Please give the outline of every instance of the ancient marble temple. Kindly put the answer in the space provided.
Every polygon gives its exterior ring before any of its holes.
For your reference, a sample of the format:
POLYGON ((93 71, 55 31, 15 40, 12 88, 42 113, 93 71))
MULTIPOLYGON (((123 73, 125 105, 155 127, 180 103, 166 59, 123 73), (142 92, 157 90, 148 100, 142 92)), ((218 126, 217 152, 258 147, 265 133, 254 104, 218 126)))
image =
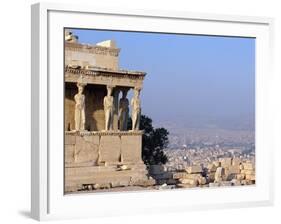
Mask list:
POLYGON ((85 189, 99 189, 132 186, 146 186, 155 184, 153 179, 148 176, 146 167, 141 158, 142 138, 143 131, 139 130, 139 126, 141 110, 140 96, 145 74, 144 72, 123 70, 118 68, 118 57, 120 50, 114 41, 110 40, 105 41, 92 45, 79 43, 78 37, 74 35, 69 30, 65 30, 65 37, 65 152, 65 192, 67 193, 85 189), (127 125, 129 115, 132 119, 132 127, 129 131, 127 125), (130 102, 127 97, 128 91, 133 91, 133 96, 130 102))

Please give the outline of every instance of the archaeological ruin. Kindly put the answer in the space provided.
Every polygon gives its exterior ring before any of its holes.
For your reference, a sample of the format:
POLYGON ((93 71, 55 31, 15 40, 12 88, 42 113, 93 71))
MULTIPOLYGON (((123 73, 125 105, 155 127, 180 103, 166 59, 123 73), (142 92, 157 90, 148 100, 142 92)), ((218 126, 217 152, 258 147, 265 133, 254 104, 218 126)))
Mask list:
POLYGON ((75 192, 85 189, 105 189, 117 187, 132 186, 147 186, 155 184, 154 178, 149 177, 146 167, 142 160, 141 154, 142 144, 142 132, 139 128, 141 109, 140 94, 145 76, 145 72, 123 70, 118 68, 118 57, 120 50, 112 40, 103 41, 95 45, 83 44, 78 42, 78 37, 68 30, 65 30, 65 118, 64 122, 65 134, 65 193, 75 192), (132 129, 128 130, 127 126, 129 115, 132 119, 132 129), (128 91, 133 91, 134 94, 130 103, 127 97, 128 91))
POLYGON ((142 160, 142 138, 144 133, 140 128, 141 104, 140 97, 146 72, 124 70, 119 68, 119 56, 120 50, 114 41, 108 40, 94 44, 81 44, 71 31, 65 30, 65 53, 64 82, 65 86, 64 111, 64 126, 65 134, 64 145, 65 187, 64 191, 68 194, 83 191, 109 191, 134 189, 157 189, 155 190, 182 188, 235 186, 252 185, 256 183, 254 154, 248 154, 232 149, 232 153, 222 150, 217 146, 213 149, 182 149, 174 150, 168 149, 165 153, 168 157, 168 162, 164 164, 151 164, 147 167, 142 160), (130 127, 127 125, 130 117, 132 121, 130 127), (130 92, 133 96, 128 99, 130 92))

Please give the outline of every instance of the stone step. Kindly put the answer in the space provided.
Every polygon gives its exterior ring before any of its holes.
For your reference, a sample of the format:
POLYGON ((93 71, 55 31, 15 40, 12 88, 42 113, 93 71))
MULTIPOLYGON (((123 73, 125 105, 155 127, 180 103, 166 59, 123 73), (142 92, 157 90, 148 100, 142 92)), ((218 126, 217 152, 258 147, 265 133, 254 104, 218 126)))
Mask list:
POLYGON ((67 186, 70 186, 74 184, 96 184, 96 183, 100 184, 109 183, 117 181, 120 181, 125 182, 125 181, 129 182, 131 178, 130 176, 126 176, 122 177, 108 177, 102 178, 86 177, 76 178, 66 179, 67 186))
POLYGON ((109 168, 99 167, 101 168, 95 167, 75 167, 71 168, 65 168, 65 174, 68 175, 74 175, 92 173, 106 173, 117 172, 116 170, 116 166, 115 168, 107 167, 109 168))
POLYGON ((122 170, 118 171, 114 170, 115 171, 109 170, 99 171, 84 169, 67 169, 69 168, 65 169, 65 176, 85 176, 89 175, 96 176, 112 176, 110 175, 116 176, 117 174, 117 176, 137 174, 146 174, 148 173, 147 170, 122 170))
POLYGON ((111 170, 106 170, 100 171, 88 169, 87 168, 81 169, 73 168, 75 169, 66 168, 65 171, 65 175, 66 177, 71 176, 109 176, 113 175, 114 176, 118 176, 131 175, 136 173, 138 174, 142 174, 144 175, 148 173, 147 170, 125 170, 121 171, 111 170))
POLYGON ((105 174, 93 175, 75 175, 69 176, 71 175, 65 176, 65 179, 66 181, 71 180, 75 180, 92 179, 105 179, 110 181, 111 179, 122 178, 139 177, 148 177, 143 173, 131 173, 125 172, 127 173, 110 173, 106 175, 105 174))
POLYGON ((130 181, 126 180, 121 180, 110 182, 102 183, 96 183, 94 184, 89 182, 87 183, 75 182, 71 182, 70 185, 65 186, 65 193, 70 193, 79 191, 89 192, 88 190, 98 189, 98 192, 100 189, 104 189, 106 191, 111 191, 110 189, 118 188, 121 189, 120 186, 122 189, 126 189, 130 186, 134 186, 134 187, 138 186, 143 187, 150 187, 154 185, 155 185, 155 180, 151 179, 138 179, 140 180, 136 180, 131 183, 130 181), (123 188, 123 187, 127 187, 126 188, 123 188), (88 188, 91 187, 91 189, 88 188))
POLYGON ((121 171, 120 170, 120 168, 118 168, 115 166, 109 166, 111 167, 103 166, 95 166, 77 167, 67 167, 65 168, 66 172, 77 173, 89 173, 87 172, 96 173, 111 172, 115 172, 131 171, 138 172, 142 171, 146 171, 147 173, 147 170, 145 166, 129 166, 128 164, 128 169, 121 171))
POLYGON ((65 164, 65 168, 86 168, 88 169, 101 171, 104 170, 113 170, 111 171, 118 169, 118 165, 125 165, 129 167, 130 169, 134 170, 143 169, 147 169, 146 165, 142 163, 138 164, 128 164, 130 163, 122 164, 117 164, 104 166, 100 165, 102 166, 93 165, 95 164, 92 162, 88 162, 86 163, 67 163, 65 164))
POLYGON ((123 183, 123 185, 129 185, 131 180, 134 182, 138 182, 143 181, 141 182, 148 181, 149 181, 147 177, 145 176, 136 175, 134 176, 114 177, 96 178, 86 177, 74 179, 67 179, 66 182, 66 187, 76 186, 77 188, 81 188, 83 184, 100 184, 119 183, 123 183))

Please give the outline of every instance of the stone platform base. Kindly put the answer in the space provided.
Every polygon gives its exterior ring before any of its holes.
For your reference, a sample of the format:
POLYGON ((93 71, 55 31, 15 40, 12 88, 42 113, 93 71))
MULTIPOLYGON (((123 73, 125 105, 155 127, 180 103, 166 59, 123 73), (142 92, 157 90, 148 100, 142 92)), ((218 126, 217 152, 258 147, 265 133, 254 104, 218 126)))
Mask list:
POLYGON ((77 164, 74 166, 65 166, 65 193, 73 193, 79 191, 90 190, 107 189, 120 187, 135 186, 141 186, 145 187, 147 186, 151 186, 155 184, 155 180, 148 176, 148 172, 145 165, 142 163, 138 164, 119 164, 115 165, 99 166, 95 166, 88 164, 77 164))

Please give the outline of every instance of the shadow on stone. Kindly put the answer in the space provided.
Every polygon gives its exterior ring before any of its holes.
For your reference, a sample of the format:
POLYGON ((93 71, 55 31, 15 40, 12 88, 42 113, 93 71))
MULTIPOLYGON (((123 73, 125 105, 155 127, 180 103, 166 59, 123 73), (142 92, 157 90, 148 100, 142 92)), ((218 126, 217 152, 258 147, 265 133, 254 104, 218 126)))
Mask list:
POLYGON ((155 179, 157 185, 165 186, 165 188, 173 188, 173 186, 175 186, 177 182, 174 178, 173 180, 173 173, 165 170, 163 165, 150 165, 149 168, 149 175, 154 179, 155 179))

